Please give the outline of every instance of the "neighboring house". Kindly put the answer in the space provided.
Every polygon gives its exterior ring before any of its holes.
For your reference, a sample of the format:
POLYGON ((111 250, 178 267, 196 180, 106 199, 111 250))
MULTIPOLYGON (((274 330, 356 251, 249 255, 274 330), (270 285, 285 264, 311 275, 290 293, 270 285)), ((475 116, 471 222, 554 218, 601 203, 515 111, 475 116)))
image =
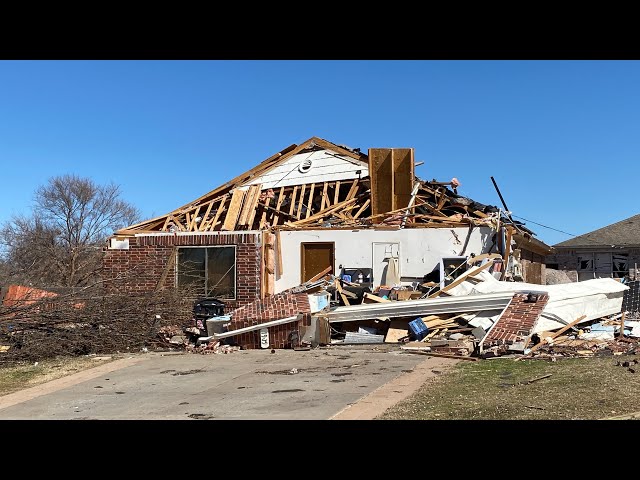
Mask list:
POLYGON ((548 255, 545 261, 547 267, 565 271, 573 281, 581 281, 596 278, 614 278, 634 280, 638 279, 638 266, 640 262, 640 215, 636 215, 618 222, 554 245, 554 254, 548 255))
POLYGON ((335 275, 349 273, 355 283, 361 278, 367 286, 422 284, 426 275, 435 273, 436 282, 443 280, 444 271, 452 265, 459 264, 470 255, 497 252, 505 259, 506 271, 496 275, 544 284, 544 256, 551 250, 521 224, 512 222, 496 207, 481 204, 456 193, 457 179, 450 182, 422 181, 414 175, 414 150, 410 148, 371 148, 367 153, 314 137, 298 145, 292 145, 265 160, 252 169, 191 202, 165 215, 118 230, 107 242, 104 260, 105 280, 114 288, 140 292, 185 285, 195 286, 200 295, 223 300, 228 311, 299 285, 324 271, 335 275))

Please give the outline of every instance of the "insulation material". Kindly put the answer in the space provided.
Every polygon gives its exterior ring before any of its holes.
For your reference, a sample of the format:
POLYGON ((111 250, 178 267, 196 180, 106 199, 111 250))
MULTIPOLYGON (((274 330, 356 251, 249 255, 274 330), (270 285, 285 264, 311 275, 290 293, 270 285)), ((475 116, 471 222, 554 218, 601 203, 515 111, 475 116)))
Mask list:
MULTIPOLYGON (((476 283, 466 281, 446 292, 454 296, 493 293, 513 291, 523 291, 546 292, 549 296, 549 300, 531 333, 558 329, 572 322, 582 315, 586 316, 580 323, 586 322, 606 316, 616 314, 621 311, 623 296, 628 287, 611 278, 601 278, 567 284, 547 285, 542 285, 519 282, 506 282, 498 281, 490 274, 486 272, 481 272, 475 277, 483 281, 476 283)), ((495 321, 498 316, 490 320, 495 321)))

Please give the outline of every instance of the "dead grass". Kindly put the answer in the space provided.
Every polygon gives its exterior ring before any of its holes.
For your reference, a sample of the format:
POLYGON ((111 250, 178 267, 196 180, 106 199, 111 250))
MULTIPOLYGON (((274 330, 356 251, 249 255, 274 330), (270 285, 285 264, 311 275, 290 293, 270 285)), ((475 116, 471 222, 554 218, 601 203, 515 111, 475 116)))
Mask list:
POLYGON ((91 368, 99 366, 117 359, 117 356, 83 356, 81 357, 61 357, 34 362, 25 362, 12 366, 0 367, 0 396, 8 394, 44 383, 91 368))
POLYGON ((376 419, 408 420, 412 419, 431 420, 444 419, 453 420, 576 420, 599 419, 629 414, 640 411, 640 364, 630 366, 638 372, 633 374, 628 368, 616 364, 636 359, 633 355, 560 359, 554 362, 542 360, 526 360, 516 362, 512 359, 485 360, 477 362, 460 362, 445 375, 437 377, 423 386, 414 394, 387 411, 376 419), (550 374, 549 377, 530 383, 528 381, 550 374))

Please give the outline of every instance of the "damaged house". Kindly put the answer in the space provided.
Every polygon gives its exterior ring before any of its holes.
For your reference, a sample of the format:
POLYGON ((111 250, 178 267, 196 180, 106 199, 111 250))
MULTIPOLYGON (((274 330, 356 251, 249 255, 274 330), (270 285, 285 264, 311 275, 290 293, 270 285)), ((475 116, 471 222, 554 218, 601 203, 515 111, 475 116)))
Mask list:
MULTIPOLYGON (((246 328, 253 324, 291 319, 302 312, 301 325, 309 325, 309 316, 318 306, 311 305, 307 294, 295 288, 331 274, 355 286, 347 296, 340 290, 335 297, 343 305, 362 300, 362 292, 397 286, 418 293, 410 298, 419 298, 426 287, 430 291, 449 285, 466 270, 468 258, 494 253, 493 276, 498 280, 524 281, 535 284, 544 283, 544 258, 552 250, 521 223, 513 221, 505 211, 456 194, 459 183, 455 178, 448 182, 424 181, 415 176, 414 148, 370 148, 367 153, 315 137, 281 150, 248 171, 167 214, 118 230, 106 243, 103 269, 108 286, 127 291, 142 292, 185 286, 195 288, 199 296, 218 299, 232 315, 231 329, 246 328)), ((284 324, 269 325, 270 345, 282 348, 288 344, 291 328, 284 324)), ((249 331, 240 342, 248 348, 260 348, 260 337, 249 331)))
POLYGON ((638 265, 640 261, 640 215, 636 215, 623 220, 554 245, 554 253, 547 256, 545 262, 548 267, 566 272, 572 281, 582 281, 597 278, 609 278, 638 280, 638 265))

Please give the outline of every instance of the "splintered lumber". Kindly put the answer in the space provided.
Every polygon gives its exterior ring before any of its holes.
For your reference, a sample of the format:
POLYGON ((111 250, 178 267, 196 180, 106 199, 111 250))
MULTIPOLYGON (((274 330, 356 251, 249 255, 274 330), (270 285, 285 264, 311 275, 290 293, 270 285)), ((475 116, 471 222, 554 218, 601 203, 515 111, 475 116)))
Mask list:
POLYGON ((346 306, 350 306, 350 304, 337 278, 334 283, 335 283, 336 288, 338 291, 343 301, 346 306))
POLYGON ((376 295, 366 292, 363 295, 363 299, 371 300, 371 301, 380 303, 391 302, 391 300, 385 299, 376 295))
POLYGON ((222 228, 224 230, 234 230, 240 213, 240 209, 245 193, 244 191, 236 188, 233 192, 231 200, 222 228))
POLYGON ((458 285, 464 281, 469 277, 472 277, 484 270, 487 269, 493 265, 492 260, 483 265, 470 270, 465 272, 458 277, 451 283, 428 297, 426 298, 432 298, 437 297, 441 294, 453 288, 458 285))
POLYGON ((404 337, 408 335, 408 322, 401 320, 392 320, 388 329, 384 342, 387 343, 397 343, 399 339, 404 337))
POLYGON ((311 278, 306 282, 304 283, 314 282, 325 276, 327 274, 332 270, 332 266, 329 266, 322 271, 317 274, 311 278))
POLYGON ((199 231, 203 231, 205 227, 207 224, 209 215, 213 206, 214 201, 210 201, 209 203, 208 201, 208 206, 200 224, 198 228, 199 231))
POLYGON ((400 347, 408 353, 419 354, 437 357, 449 358, 454 359, 470 361, 478 361, 478 358, 474 357, 454 355, 455 354, 448 354, 429 352, 425 351, 404 349, 400 347))
POLYGON ((250 229, 252 228, 254 220, 259 199, 261 192, 262 184, 256 184, 255 194, 250 206, 249 207, 249 217, 247 220, 247 224, 250 229))
POLYGON ((353 217, 354 220, 358 218, 360 215, 367 207, 370 203, 371 200, 369 199, 368 198, 365 202, 359 209, 353 217))
POLYGON ((322 218, 327 215, 335 211, 352 203, 357 201, 357 197, 341 202, 333 206, 306 218, 302 220, 291 222, 286 222, 285 225, 290 226, 295 226, 304 224, 312 222, 322 218))
POLYGON ((486 259, 490 259, 501 258, 501 255, 497 253, 486 253, 484 254, 477 255, 474 257, 469 257, 467 261, 467 264, 471 265, 479 262, 486 259))
POLYGON ((543 339, 537 344, 530 349, 528 353, 529 354, 546 344, 548 339, 552 340, 560 335, 584 319, 587 315, 582 315, 572 322, 562 328, 557 332, 550 336, 543 339))
POLYGON ((246 193, 243 205, 240 216, 238 222, 238 226, 243 226, 248 224, 248 219, 251 211, 255 209, 255 205, 260 192, 259 185, 251 185, 246 193))
POLYGON ((350 189, 345 200, 349 200, 353 198, 356 194, 358 187, 358 179, 354 179, 350 189))
POLYGON ((259 227, 260 230, 262 230, 266 223, 267 209, 269 205, 271 198, 267 197, 263 205, 263 211, 260 222, 259 227))
POLYGON ((198 216, 201 206, 198 206, 193 214, 191 221, 188 228, 190 232, 196 229, 196 224, 198 220, 198 216))
POLYGON ((226 193, 221 199, 214 218, 211 222, 207 224, 206 228, 209 229, 214 229, 217 224, 219 219, 221 215, 225 209, 225 203, 228 196, 226 193))

